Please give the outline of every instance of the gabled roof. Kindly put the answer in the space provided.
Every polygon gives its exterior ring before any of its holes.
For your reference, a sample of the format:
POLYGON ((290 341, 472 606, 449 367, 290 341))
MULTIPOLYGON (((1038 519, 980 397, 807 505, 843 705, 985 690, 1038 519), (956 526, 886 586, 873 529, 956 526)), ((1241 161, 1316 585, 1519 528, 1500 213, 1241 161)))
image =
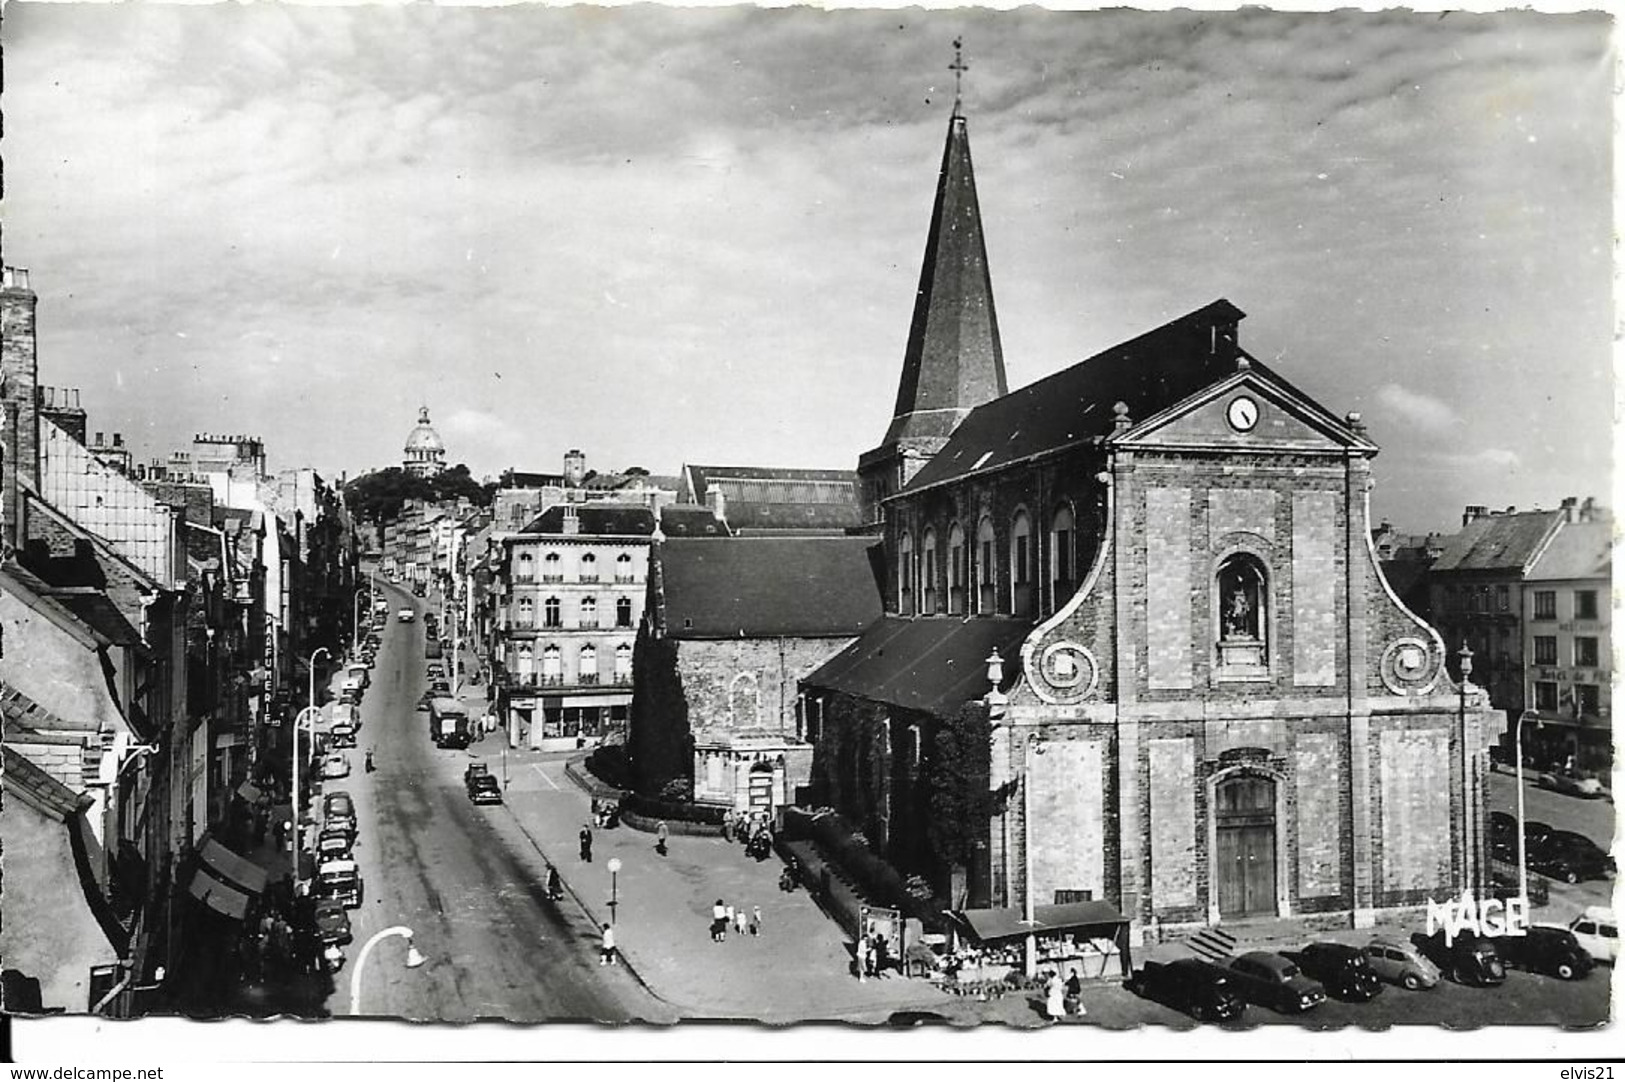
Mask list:
MULTIPOLYGON (((1114 406, 1119 400, 1128 406, 1128 416, 1137 422, 1165 410, 1210 384, 1236 373, 1237 325, 1245 314, 1222 298, 1155 329, 974 409, 960 424, 949 441, 903 489, 910 492, 1109 435, 1114 431, 1114 406)), ((1250 361, 1252 369, 1268 371, 1261 363, 1250 361)))
POLYGON ((555 504, 544 511, 519 532, 527 534, 563 535, 567 508, 574 509, 578 517, 580 535, 613 536, 650 536, 654 531, 654 515, 649 506, 611 503, 606 501, 575 504, 555 504))
POLYGON ((767 538, 681 538, 664 542, 655 549, 662 596, 659 618, 668 637, 683 639, 857 636, 881 615, 880 591, 869 549, 876 544, 874 538, 767 538))
POLYGON ((135 647, 145 650, 146 646, 137 631, 103 592, 84 589, 52 591, 52 597, 97 631, 113 645, 135 647))
POLYGON ((710 509, 702 506, 684 505, 667 505, 660 510, 660 523, 662 532, 668 537, 727 537, 731 534, 726 524, 718 520, 710 509))
POLYGON ((1562 511, 1536 511, 1487 516, 1470 521, 1456 534, 1443 540, 1444 551, 1432 566, 1432 572, 1475 571, 1525 571, 1538 554, 1542 546, 1565 517, 1562 511))
POLYGON ((1007 662, 1007 680, 1012 681, 1021 644, 1034 626, 1031 620, 1007 617, 909 618, 886 616, 866 630, 862 637, 800 682, 804 687, 834 690, 887 705, 939 715, 953 714, 967 702, 984 697, 989 690, 986 659, 995 648, 1007 662))
POLYGON ((1587 579, 1611 580, 1612 521, 1569 522, 1559 524, 1558 530, 1527 574, 1527 580, 1545 581, 1587 579))

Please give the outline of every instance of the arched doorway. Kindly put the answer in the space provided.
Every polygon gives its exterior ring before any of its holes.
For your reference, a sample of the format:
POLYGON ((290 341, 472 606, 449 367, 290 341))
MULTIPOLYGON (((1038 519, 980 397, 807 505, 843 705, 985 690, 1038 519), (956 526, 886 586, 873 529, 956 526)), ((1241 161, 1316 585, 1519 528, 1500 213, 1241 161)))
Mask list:
POLYGON ((1219 914, 1225 919, 1277 913, 1276 782, 1262 774, 1242 773, 1223 780, 1215 787, 1213 810, 1217 850, 1216 863, 1219 914))

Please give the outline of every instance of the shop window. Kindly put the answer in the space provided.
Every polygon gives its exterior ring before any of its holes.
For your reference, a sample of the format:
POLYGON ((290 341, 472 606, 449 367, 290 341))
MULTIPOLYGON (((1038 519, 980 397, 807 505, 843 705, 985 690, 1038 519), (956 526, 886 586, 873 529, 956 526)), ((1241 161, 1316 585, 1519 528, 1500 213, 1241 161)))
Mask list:
POLYGON ((596 556, 590 552, 581 554, 579 565, 579 582, 598 582, 598 573, 596 565, 596 556))
POLYGON ((632 624, 632 602, 630 598, 622 597, 616 601, 616 627, 621 628, 630 628, 632 624))
POLYGON ((632 557, 626 553, 622 553, 617 558, 616 563, 615 582, 620 583, 630 583, 635 582, 632 557))
POLYGON ((1533 662, 1537 665, 1556 665, 1558 650, 1556 637, 1536 635, 1533 640, 1533 662))
POLYGON ((544 684, 557 685, 562 682, 561 652, 559 646, 550 644, 544 648, 542 674, 544 684))
POLYGON ((516 582, 530 582, 534 580, 535 566, 534 556, 528 552, 519 554, 516 564, 515 578, 516 582))
POLYGON ((578 667, 579 683, 584 684, 596 684, 599 680, 597 662, 596 649, 593 644, 588 643, 581 646, 578 657, 578 667))
POLYGON ((922 613, 929 614, 936 614, 936 537, 934 530, 927 528, 922 537, 922 580, 921 584, 922 600, 922 613))
POLYGON ((1217 616, 1217 663, 1222 673, 1250 674, 1267 666, 1268 578, 1262 562, 1250 553, 1234 553, 1221 562, 1215 580, 1215 596, 1217 616))
POLYGON ((977 612, 992 613, 997 611, 995 563, 995 535, 991 517, 984 516, 978 525, 976 578, 978 594, 977 612))
POLYGON ((1599 641, 1596 637, 1588 636, 1577 636, 1574 640, 1574 666, 1579 667, 1594 668, 1598 666, 1599 660, 1599 641))
POLYGON ((1062 508, 1055 516, 1052 525, 1051 536, 1052 606, 1058 608, 1070 598, 1076 587, 1075 574, 1075 518, 1070 508, 1062 508))
POLYGON ((1556 620, 1556 592, 1551 590, 1536 590, 1533 596, 1533 618, 1539 620, 1556 620))
POLYGON ((899 538, 897 571, 899 596, 898 601, 898 611, 900 615, 913 615, 914 611, 913 547, 911 535, 905 530, 899 538))
POLYGON ((544 626, 548 628, 557 628, 562 627, 561 610, 561 604, 558 597, 548 597, 544 603, 544 626))
POLYGON ((1575 620, 1596 620, 1598 616, 1597 590, 1579 590, 1574 592, 1575 620))
POLYGON ((1576 715, 1596 717, 1600 712, 1600 690, 1597 684, 1575 684, 1574 689, 1574 703, 1576 715))
POLYGON ((598 628, 597 603, 594 597, 588 596, 580 599, 578 607, 578 626, 584 628, 598 628))
POLYGON ((1543 711, 1556 711, 1558 703, 1558 688, 1556 682, 1544 681, 1537 681, 1534 685, 1535 709, 1543 711))
POLYGON ((1019 616, 1030 616, 1033 611, 1031 522, 1025 511, 1020 511, 1013 518, 1011 532, 1012 600, 1012 612, 1019 616))
POLYGON ((957 522, 950 526, 948 538, 949 581, 948 586, 948 613, 953 614, 962 614, 966 611, 967 557, 963 531, 957 522))

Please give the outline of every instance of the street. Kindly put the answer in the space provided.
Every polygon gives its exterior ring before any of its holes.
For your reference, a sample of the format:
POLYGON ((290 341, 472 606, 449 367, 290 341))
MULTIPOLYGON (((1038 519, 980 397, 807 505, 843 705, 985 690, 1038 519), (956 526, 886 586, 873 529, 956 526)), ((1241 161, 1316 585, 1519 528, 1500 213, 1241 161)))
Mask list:
POLYGON ((662 1019, 669 1013, 622 971, 597 966, 597 935, 588 920, 567 901, 556 906, 544 897, 545 865, 501 806, 475 807, 466 797, 460 777, 466 753, 438 749, 428 740, 426 715, 415 708, 425 686, 422 621, 398 623, 394 610, 410 604, 421 614, 426 605, 403 591, 389 588, 390 614, 361 712, 363 720, 349 778, 327 781, 324 791, 347 790, 356 801, 359 829, 356 853, 365 886, 363 904, 351 914, 355 936, 328 1007, 334 1016, 351 1014, 459 1021, 494 1018, 517 1021, 662 1019), (377 942, 362 970, 359 1013, 349 998, 362 945, 377 932, 400 924, 411 928, 426 962, 419 968, 406 968, 407 943, 397 935, 377 942), (367 748, 373 750, 377 772, 366 775, 362 766, 367 748))
MULTIPOLYGON (((1612 850, 1615 826, 1615 807, 1605 799, 1586 799, 1538 788, 1533 783, 1535 772, 1525 771, 1525 813, 1528 821, 1545 823, 1558 830, 1571 831, 1585 836, 1605 850, 1612 850)), ((1546 878, 1551 898, 1550 904, 1533 910, 1531 917, 1536 922, 1565 923, 1588 906, 1611 905, 1615 880, 1595 879, 1572 885, 1546 878)), ((1491 774, 1486 797, 1486 810, 1516 815, 1516 781, 1513 774, 1497 772, 1491 774)), ((1532 879, 1539 873, 1530 872, 1532 879)))

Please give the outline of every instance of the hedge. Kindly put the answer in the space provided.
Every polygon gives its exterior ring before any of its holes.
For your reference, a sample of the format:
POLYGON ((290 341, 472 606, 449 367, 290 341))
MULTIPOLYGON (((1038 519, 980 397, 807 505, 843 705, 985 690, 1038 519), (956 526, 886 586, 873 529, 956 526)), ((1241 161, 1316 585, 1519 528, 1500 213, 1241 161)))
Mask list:
POLYGON ((691 822, 721 826, 727 809, 718 805, 663 801, 636 793, 629 793, 624 797, 622 808, 646 818, 661 820, 691 822))
POLYGON ((834 812, 813 813, 792 806, 783 810, 784 832, 791 838, 807 839, 816 843, 827 857, 844 872, 867 897, 875 903, 914 913, 919 907, 918 901, 908 894, 902 877, 889 863, 869 849, 846 820, 834 812))

